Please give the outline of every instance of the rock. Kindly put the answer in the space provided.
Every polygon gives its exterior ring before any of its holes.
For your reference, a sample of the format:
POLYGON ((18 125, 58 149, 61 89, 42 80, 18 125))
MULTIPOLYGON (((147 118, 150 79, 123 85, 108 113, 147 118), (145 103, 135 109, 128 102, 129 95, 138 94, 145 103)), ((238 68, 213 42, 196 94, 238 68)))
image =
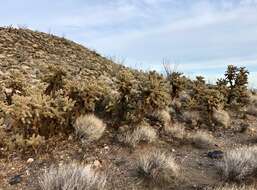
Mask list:
POLYGON ((12 185, 14 185, 20 183, 22 179, 20 175, 16 175, 14 176, 9 180, 9 184, 12 185))
POLYGON ((224 110, 218 110, 214 109, 212 116, 213 119, 215 123, 222 126, 226 128, 230 125, 230 117, 228 113, 224 110))
POLYGON ((214 159, 221 159, 223 156, 223 152, 219 150, 215 150, 215 151, 208 152, 207 155, 209 158, 214 159))
POLYGON ((28 164, 30 164, 35 161, 34 160, 33 158, 29 158, 27 161, 28 164))

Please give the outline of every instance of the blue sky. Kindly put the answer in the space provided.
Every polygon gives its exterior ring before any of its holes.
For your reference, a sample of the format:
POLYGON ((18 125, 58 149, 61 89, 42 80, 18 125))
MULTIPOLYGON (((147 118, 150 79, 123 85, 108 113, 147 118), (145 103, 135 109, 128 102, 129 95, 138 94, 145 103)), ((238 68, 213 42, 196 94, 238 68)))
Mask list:
POLYGON ((11 0, 1 1, 0 14, 0 25, 5 25, 24 26, 34 29, 59 35, 71 39, 97 51, 106 56, 111 57, 116 57, 117 60, 122 61, 127 65, 137 68, 163 70, 162 64, 163 60, 175 65, 178 70, 192 76, 199 74, 206 76, 207 80, 213 80, 214 78, 222 76, 227 65, 230 64, 247 67, 251 72, 250 79, 251 81, 250 86, 257 86, 257 0, 54 0, 11 0))

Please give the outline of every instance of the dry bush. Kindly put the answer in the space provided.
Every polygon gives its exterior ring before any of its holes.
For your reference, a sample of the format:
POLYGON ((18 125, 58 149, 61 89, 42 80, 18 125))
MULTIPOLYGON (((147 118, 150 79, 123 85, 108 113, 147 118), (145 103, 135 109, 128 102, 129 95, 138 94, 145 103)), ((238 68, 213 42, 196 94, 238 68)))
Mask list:
POLYGON ((49 171, 45 172, 41 177, 39 180, 39 185, 41 190, 94 190, 104 190, 105 188, 106 180, 106 176, 97 172, 96 171, 92 169, 90 165, 84 166, 75 164, 71 164, 69 165, 65 165, 58 168, 50 168, 49 171))
POLYGON ((257 169, 257 146, 250 147, 246 146, 242 147, 240 147, 229 151, 225 153, 224 158, 218 165, 218 168, 224 180, 229 181, 239 181, 243 180, 248 177, 255 175, 256 175, 257 169))
POLYGON ((142 124, 137 126, 136 126, 134 130, 131 132, 132 131, 127 131, 123 138, 123 139, 120 140, 124 142, 124 143, 129 145, 133 147, 134 147, 138 144, 142 142, 146 143, 150 143, 155 141, 157 139, 157 135, 155 129, 154 129, 150 126, 146 124, 142 124))
POLYGON ((163 126, 168 126, 171 122, 171 117, 169 112, 165 110, 161 110, 157 111, 153 113, 154 117, 155 117, 161 122, 163 126))
POLYGON ((257 96, 255 95, 251 95, 250 98, 250 103, 246 109, 246 113, 250 115, 257 116, 257 96))
POLYGON ((214 109, 212 114, 212 118, 215 123, 222 126, 226 128, 230 125, 230 117, 228 113, 224 110, 220 110, 214 109))
POLYGON ((174 123, 173 125, 169 126, 165 126, 164 128, 165 134, 166 134, 173 137, 173 138, 181 140, 185 140, 187 137, 187 132, 185 131, 185 127, 182 125, 178 123, 174 123))
POLYGON ((166 189, 169 185, 173 185, 176 184, 179 178, 180 173, 180 168, 175 161, 172 155, 166 153, 156 149, 154 150, 149 150, 149 152, 144 153, 140 154, 138 159, 136 163, 135 174, 139 184, 152 186, 166 187, 166 189))
POLYGON ((208 133, 204 131, 199 131, 194 134, 192 134, 188 137, 191 141, 194 146, 198 148, 203 148, 203 149, 212 147, 213 145, 214 147, 215 141, 215 140, 213 136, 208 133))
POLYGON ((206 190, 255 190, 257 189, 253 186, 249 186, 241 185, 243 186, 230 185, 226 185, 224 186, 212 188, 206 188, 206 190))
POLYGON ((197 124, 201 121, 202 117, 201 119, 201 113, 198 111, 185 111, 184 113, 183 111, 182 117, 183 121, 184 121, 189 124, 193 126, 197 126, 197 124))
POLYGON ((83 141, 87 141, 89 142, 97 140, 102 137, 106 127, 102 120, 98 118, 94 115, 93 114, 89 114, 87 115, 83 115, 77 118, 74 125, 75 131, 78 137, 83 141))
POLYGON ((249 105, 247 108, 246 113, 250 115, 257 116, 257 107, 253 105, 249 105))

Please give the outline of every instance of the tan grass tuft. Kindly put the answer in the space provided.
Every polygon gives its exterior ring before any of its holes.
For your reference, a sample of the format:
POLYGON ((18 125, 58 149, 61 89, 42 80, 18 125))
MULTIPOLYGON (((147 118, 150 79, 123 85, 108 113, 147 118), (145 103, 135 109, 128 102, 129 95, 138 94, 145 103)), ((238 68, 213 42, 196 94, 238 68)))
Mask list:
POLYGON ((250 177, 257 174, 257 146, 253 146, 251 147, 247 146, 243 146, 243 147, 236 148, 225 153, 223 160, 218 164, 218 168, 224 180, 229 181, 241 181, 248 177, 250 177))
POLYGON ((185 131, 185 127, 182 125, 178 123, 174 123, 173 125, 169 126, 165 126, 164 128, 165 134, 166 134, 176 139, 183 140, 185 140, 187 137, 187 132, 185 131))
POLYGON ((212 188, 206 188, 206 190, 255 190, 257 189, 253 186, 247 186, 243 185, 239 186, 233 185, 226 185, 224 186, 212 188))
POLYGON ((146 124, 141 124, 143 125, 138 125, 132 132, 128 131, 125 135, 123 140, 124 142, 125 143, 133 147, 134 147, 138 144, 142 142, 146 143, 150 143, 155 141, 157 139, 157 135, 155 129, 154 129, 150 126, 146 124))
POLYGON ((58 168, 50 168, 49 171, 45 172, 41 177, 39 180, 39 185, 41 190, 94 190, 104 190, 105 188, 106 180, 106 176, 102 174, 102 175, 94 170, 92 169, 90 165, 84 166, 75 164, 71 164, 69 165, 65 165, 58 168))
POLYGON ((161 111, 156 111, 154 114, 156 118, 157 116, 158 120, 159 120, 165 125, 163 126, 168 126, 171 122, 171 117, 169 112, 165 110, 159 110, 161 111))
POLYGON ((102 120, 101 120, 92 114, 87 114, 89 115, 86 115, 78 117, 74 125, 77 136, 83 140, 88 141, 93 141, 97 140, 102 137, 106 127, 102 120))
POLYGON ((180 174, 180 168, 175 161, 172 155, 166 153, 156 149, 155 150, 147 152, 148 153, 142 153, 139 157, 136 163, 136 176, 138 180, 139 183, 142 184, 151 186, 168 187, 169 185, 176 184, 177 181, 180 174))
POLYGON ((229 112, 227 112, 224 110, 218 110, 214 109, 212 116, 212 118, 216 124, 221 125, 223 127, 227 128, 230 124, 230 117, 228 113, 229 112))
POLYGON ((215 145, 215 140, 213 136, 208 133, 204 131, 199 131, 195 133, 188 137, 192 142, 192 143, 195 147, 205 149, 205 148, 209 148, 215 145))

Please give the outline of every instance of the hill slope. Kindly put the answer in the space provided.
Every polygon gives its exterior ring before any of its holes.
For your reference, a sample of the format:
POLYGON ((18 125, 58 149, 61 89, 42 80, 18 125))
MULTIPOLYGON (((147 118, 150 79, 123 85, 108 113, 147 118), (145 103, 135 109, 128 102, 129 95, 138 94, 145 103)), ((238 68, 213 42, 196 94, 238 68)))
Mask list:
POLYGON ((117 64, 82 46, 66 39, 40 32, 32 31, 28 29, 2 28, 1 26, 0 31, 0 78, 5 73, 13 69, 18 69, 24 73, 28 79, 39 77, 47 71, 46 68, 50 65, 60 65, 67 71, 69 76, 85 76, 96 78, 102 75, 109 77, 115 76, 115 69, 123 66, 117 64))

